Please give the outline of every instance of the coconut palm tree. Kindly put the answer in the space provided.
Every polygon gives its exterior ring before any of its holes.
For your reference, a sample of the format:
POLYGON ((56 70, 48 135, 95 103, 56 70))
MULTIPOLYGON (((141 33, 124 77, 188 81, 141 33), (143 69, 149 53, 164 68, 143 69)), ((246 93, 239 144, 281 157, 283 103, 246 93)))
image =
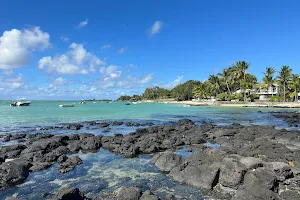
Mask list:
POLYGON ((226 68, 228 69, 223 69, 222 73, 217 74, 221 77, 222 82, 223 80, 226 85, 227 89, 227 90, 229 94, 230 95, 231 95, 231 91, 229 85, 231 82, 232 84, 232 73, 230 69, 231 68, 226 68))
POLYGON ((289 68, 289 66, 283 66, 280 71, 277 78, 278 78, 279 82, 283 87, 283 98, 285 103, 286 100, 286 87, 288 83, 291 78, 292 74, 292 69, 289 68))
POLYGON ((294 89, 294 92, 295 102, 298 101, 298 95, 297 91, 300 86, 300 79, 298 74, 292 74, 291 80, 289 81, 290 87, 294 89))
MULTIPOLYGON (((275 70, 274 68, 270 67, 266 67, 266 72, 264 72, 265 76, 263 77, 263 81, 267 88, 267 90, 271 87, 272 87, 275 82, 274 76, 275 70)), ((272 90, 272 97, 273 95, 273 88, 272 90)))
POLYGON ((236 74, 238 81, 239 79, 240 86, 244 94, 244 101, 246 101, 246 89, 247 85, 246 76, 246 71, 249 67, 250 65, 251 64, 245 61, 238 61, 235 65, 235 76, 236 74))
POLYGON ((221 83, 219 77, 215 75, 210 75, 208 81, 210 84, 211 90, 214 91, 214 95, 217 96, 221 89, 221 83))

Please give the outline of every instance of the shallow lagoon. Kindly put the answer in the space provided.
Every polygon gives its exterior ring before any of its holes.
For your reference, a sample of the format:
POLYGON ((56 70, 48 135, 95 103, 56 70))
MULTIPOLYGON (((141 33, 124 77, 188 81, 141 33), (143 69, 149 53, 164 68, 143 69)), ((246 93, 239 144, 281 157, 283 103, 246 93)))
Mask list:
MULTIPOLYGON (((39 127, 50 126, 62 126, 61 123, 90 121, 94 120, 101 121, 112 121, 110 120, 141 122, 151 122, 155 124, 169 123, 184 118, 188 118, 198 122, 209 121, 218 125, 227 125, 231 123, 266 125, 271 125, 280 128, 285 128, 288 126, 280 119, 275 118, 267 111, 279 111, 279 109, 254 108, 234 108, 212 107, 184 107, 181 105, 176 105, 157 103, 145 103, 126 106, 125 103, 89 103, 66 109, 58 107, 59 102, 37 102, 28 107, 9 107, 3 100, 0 104, 0 116, 3 120, 1 122, 0 134, 25 132, 36 133, 70 134, 75 133, 92 133, 98 135, 109 135, 117 133, 126 134, 135 130, 137 127, 120 126, 112 127, 110 131, 106 133, 105 128, 101 128, 96 126, 85 126, 79 131, 61 129, 47 130, 40 130, 39 127)), ((137 158, 128 159, 101 149, 99 152, 86 154, 78 153, 84 163, 76 167, 74 171, 64 174, 56 170, 56 164, 46 170, 33 173, 31 173, 24 183, 18 186, 10 188, 0 192, 0 199, 5 199, 6 196, 17 196, 26 199, 32 199, 51 198, 60 187, 77 187, 89 197, 94 197, 105 193, 114 191, 117 188, 124 186, 140 186, 145 190, 150 189, 164 200, 167 194, 179 195, 187 199, 202 199, 201 192, 197 189, 191 187, 180 185, 176 183, 160 172, 150 162, 151 156, 141 156, 137 158)), ((191 155, 183 150, 177 150, 178 153, 184 156, 191 155)), ((0 145, 6 145, 10 143, 0 143, 0 145)))

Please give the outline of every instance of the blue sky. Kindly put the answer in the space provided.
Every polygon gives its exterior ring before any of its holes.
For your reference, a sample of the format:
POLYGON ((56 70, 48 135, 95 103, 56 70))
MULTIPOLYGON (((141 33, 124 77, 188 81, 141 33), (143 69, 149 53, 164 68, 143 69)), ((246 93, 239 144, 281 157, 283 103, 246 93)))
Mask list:
POLYGON ((141 93, 146 87, 155 85, 170 88, 181 82, 191 79, 204 81, 211 73, 216 73, 240 60, 245 60, 251 63, 249 71, 261 79, 266 66, 272 66, 278 69, 283 65, 289 65, 296 73, 300 73, 300 57, 299 53, 300 41, 300 2, 296 0, 287 1, 269 0, 255 0, 251 1, 241 0, 233 0, 225 1, 221 0, 163 1, 124 1, 120 0, 108 1, 27 1, 5 0, 1 2, 0 23, 0 99, 13 99, 21 97, 26 97, 30 99, 50 99, 115 98, 123 94, 141 93))

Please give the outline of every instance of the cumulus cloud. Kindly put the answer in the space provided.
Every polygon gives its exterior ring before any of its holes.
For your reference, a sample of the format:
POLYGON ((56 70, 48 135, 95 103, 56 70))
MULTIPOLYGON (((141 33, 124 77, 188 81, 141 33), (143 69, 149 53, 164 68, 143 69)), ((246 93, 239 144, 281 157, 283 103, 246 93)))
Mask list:
POLYGON ((67 84, 67 80, 61 77, 59 77, 55 79, 51 79, 50 81, 51 85, 63 85, 67 84))
POLYGON ((152 74, 148 74, 138 77, 127 76, 124 80, 119 81, 117 84, 117 86, 124 88, 138 88, 143 87, 152 80, 153 80, 153 74, 151 73, 152 74))
POLYGON ((78 29, 85 27, 88 23, 88 19, 85 20, 80 22, 77 26, 78 29))
POLYGON ((101 65, 105 63, 98 58, 98 57, 87 51, 86 50, 82 44, 80 44, 72 43, 69 47, 70 50, 64 54, 53 57, 49 56, 41 58, 38 63, 38 69, 40 69, 48 73, 55 73, 65 75, 83 74, 88 74, 91 72, 95 72, 97 68, 101 66, 101 65))
POLYGON ((24 85, 24 81, 22 75, 20 74, 16 76, 12 76, 0 77, 0 88, 1 90, 12 89, 16 89, 22 87, 24 85))
POLYGON ((122 47, 124 48, 120 48, 118 51, 119 54, 124 54, 126 52, 127 48, 128 47, 122 47))
POLYGON ((103 45, 101 48, 101 50, 107 49, 112 47, 111 46, 110 44, 105 44, 107 45, 103 45))
POLYGON ((159 21, 155 21, 153 25, 151 27, 149 33, 149 37, 155 36, 154 35, 159 33, 161 30, 163 26, 163 22, 159 21))
POLYGON ((39 27, 34 27, 32 28, 23 30, 13 29, 9 31, 5 31, 0 38, 0 69, 8 70, 25 66, 27 65, 30 57, 31 53, 39 50, 43 50, 51 46, 49 40, 50 36, 47 32, 43 32, 39 27))
POLYGON ((108 78, 111 79, 115 79, 120 77, 122 73, 119 69, 121 67, 114 65, 110 65, 107 67, 101 67, 100 69, 100 73, 102 73, 105 78, 108 79, 108 78))
POLYGON ((68 42, 69 40, 69 38, 65 36, 62 35, 60 38, 63 42, 68 42))
POLYGON ((175 80, 169 83, 166 83, 160 84, 160 87, 168 89, 171 89, 182 83, 183 77, 183 73, 181 73, 175 80))

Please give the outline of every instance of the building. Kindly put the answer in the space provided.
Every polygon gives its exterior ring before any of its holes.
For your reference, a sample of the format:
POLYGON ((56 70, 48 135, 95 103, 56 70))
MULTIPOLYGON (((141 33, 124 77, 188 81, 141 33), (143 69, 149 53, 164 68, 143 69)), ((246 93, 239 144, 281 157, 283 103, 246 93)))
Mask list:
POLYGON ((274 84, 268 88, 264 88, 260 85, 257 86, 252 89, 251 94, 254 94, 259 95, 259 100, 264 101, 268 101, 273 96, 279 95, 279 86, 278 84, 274 84))

